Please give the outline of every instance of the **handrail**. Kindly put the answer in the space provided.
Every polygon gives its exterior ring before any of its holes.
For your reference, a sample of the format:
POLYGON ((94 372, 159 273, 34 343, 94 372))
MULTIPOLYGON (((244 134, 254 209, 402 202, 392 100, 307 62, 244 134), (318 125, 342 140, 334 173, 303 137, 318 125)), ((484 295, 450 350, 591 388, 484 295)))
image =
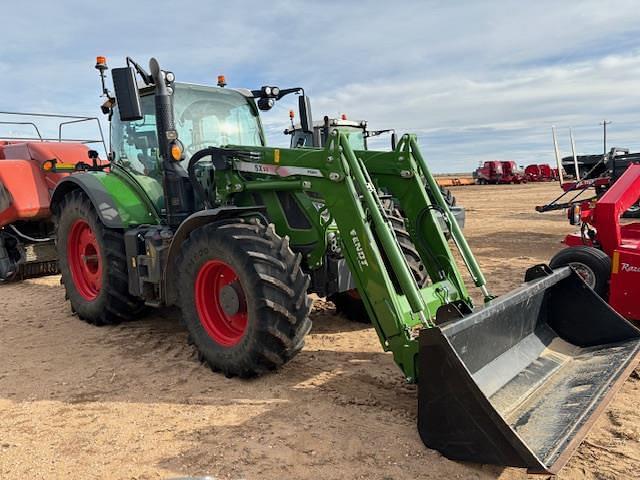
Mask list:
POLYGON ((103 130, 98 117, 93 117, 61 114, 41 113, 26 112, 4 111, 0 111, 0 115, 45 118, 69 119, 58 123, 58 138, 44 138, 35 122, 19 121, 0 121, 0 125, 29 125, 33 127, 37 133, 37 137, 9 136, 0 135, 0 139, 9 140, 37 140, 41 142, 47 141, 68 142, 77 142, 86 144, 95 143, 102 143, 106 153, 107 151, 103 130), (68 138, 62 138, 62 129, 64 125, 85 122, 92 122, 96 122, 100 136, 100 139, 86 138, 80 138, 76 139, 68 138))
POLYGON ((32 125, 35 130, 37 134, 40 141, 43 141, 43 138, 36 124, 32 122, 20 122, 0 121, 0 124, 11 125, 32 125))

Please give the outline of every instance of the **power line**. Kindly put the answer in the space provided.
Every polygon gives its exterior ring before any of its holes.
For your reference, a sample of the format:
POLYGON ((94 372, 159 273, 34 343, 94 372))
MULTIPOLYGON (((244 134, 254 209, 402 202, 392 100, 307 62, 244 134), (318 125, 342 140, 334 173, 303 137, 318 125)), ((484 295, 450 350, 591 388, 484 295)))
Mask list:
POLYGON ((606 156, 607 152, 607 125, 612 123, 613 122, 605 120, 599 124, 603 126, 603 156, 606 156))

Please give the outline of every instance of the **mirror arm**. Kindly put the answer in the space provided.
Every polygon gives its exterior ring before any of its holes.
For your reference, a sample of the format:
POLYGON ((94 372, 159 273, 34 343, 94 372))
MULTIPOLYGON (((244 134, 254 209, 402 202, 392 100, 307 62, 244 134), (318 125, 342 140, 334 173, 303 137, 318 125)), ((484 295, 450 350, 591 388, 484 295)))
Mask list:
POLYGON ((126 57, 127 66, 133 65, 136 71, 140 76, 146 85, 153 85, 153 77, 148 73, 137 63, 130 57, 126 57))
MULTIPOLYGON (((301 87, 297 87, 293 88, 289 88, 280 90, 279 94, 275 97, 271 96, 265 98, 274 98, 277 100, 279 100, 285 96, 294 93, 299 93, 304 95, 304 89, 301 87)), ((264 95, 262 89, 256 90, 251 90, 252 98, 263 98, 264 95)))
POLYGON ((280 92, 276 98, 278 100, 279 100, 285 96, 292 93, 298 93, 304 95, 304 89, 300 87, 294 87, 296 88, 291 88, 280 90, 280 92))
POLYGON ((365 134, 366 137, 373 137, 378 136, 385 133, 395 133, 395 129, 381 129, 383 130, 367 131, 365 134))

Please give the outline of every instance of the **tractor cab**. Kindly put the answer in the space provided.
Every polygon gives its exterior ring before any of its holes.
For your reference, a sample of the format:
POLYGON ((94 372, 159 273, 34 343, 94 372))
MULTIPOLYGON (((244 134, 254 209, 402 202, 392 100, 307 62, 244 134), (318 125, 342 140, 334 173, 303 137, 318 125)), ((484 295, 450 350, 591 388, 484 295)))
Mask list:
POLYGON ((369 135, 366 121, 358 121, 348 120, 344 114, 339 118, 333 118, 325 117, 323 121, 314 122, 312 131, 304 131, 300 124, 293 124, 293 111, 291 111, 290 116, 292 123, 291 128, 285 129, 285 135, 291 135, 290 148, 311 147, 324 147, 329 137, 333 131, 337 130, 343 133, 347 133, 351 147, 355 150, 367 150, 367 139, 369 135))
MULTIPOLYGON (((265 142, 264 135, 257 108, 247 96, 237 90, 184 83, 176 83, 174 87, 173 102, 175 113, 176 130, 184 148, 182 163, 185 167, 192 154, 204 148, 235 144, 254 146, 264 146, 265 142)), ((132 170, 149 176, 160 175, 160 169, 156 128, 156 115, 153 88, 145 88, 140 93, 140 100, 142 119, 123 122, 118 114, 114 115, 112 121, 112 142, 111 147, 115 161, 125 164, 132 170)))
MULTIPOLYGON (((246 93, 231 89, 183 83, 176 83, 174 87, 173 102, 175 113, 176 130, 184 148, 180 163, 186 171, 190 157, 196 152, 204 148, 235 144, 254 146, 264 146, 265 142, 263 130, 256 105, 247 97, 246 93)), ((155 104, 153 88, 143 88, 140 93, 141 118, 137 120, 123 121, 117 113, 112 118, 111 149, 114 163, 124 167, 143 188, 152 201, 161 209, 163 201, 162 194, 162 167, 158 147, 155 104)))

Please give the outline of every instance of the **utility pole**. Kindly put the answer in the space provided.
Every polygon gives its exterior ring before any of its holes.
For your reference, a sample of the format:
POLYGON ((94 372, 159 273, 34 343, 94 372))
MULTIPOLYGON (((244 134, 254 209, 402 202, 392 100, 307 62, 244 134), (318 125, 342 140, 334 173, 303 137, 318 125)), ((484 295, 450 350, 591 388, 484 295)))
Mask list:
POLYGON ((603 126, 603 156, 607 156, 607 125, 611 123, 611 121, 607 121, 605 118, 605 120, 599 124, 603 126))

